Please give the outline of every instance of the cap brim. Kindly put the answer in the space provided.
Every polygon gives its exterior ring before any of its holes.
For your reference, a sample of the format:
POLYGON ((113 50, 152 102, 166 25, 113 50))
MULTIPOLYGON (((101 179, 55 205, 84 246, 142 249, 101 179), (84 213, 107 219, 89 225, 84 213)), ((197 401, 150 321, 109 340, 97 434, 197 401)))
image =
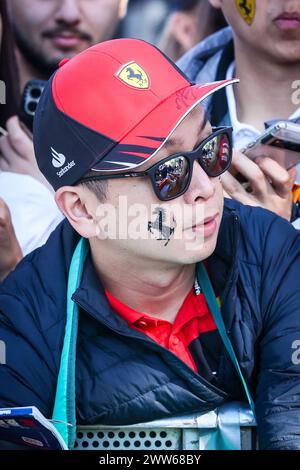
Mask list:
POLYGON ((100 171, 113 173, 122 171, 136 169, 148 160, 152 159, 166 141, 183 120, 196 106, 213 93, 227 86, 238 82, 238 79, 232 79, 201 85, 197 84, 183 88, 170 96, 161 103, 153 110, 133 129, 100 161, 93 165, 92 171, 100 171))

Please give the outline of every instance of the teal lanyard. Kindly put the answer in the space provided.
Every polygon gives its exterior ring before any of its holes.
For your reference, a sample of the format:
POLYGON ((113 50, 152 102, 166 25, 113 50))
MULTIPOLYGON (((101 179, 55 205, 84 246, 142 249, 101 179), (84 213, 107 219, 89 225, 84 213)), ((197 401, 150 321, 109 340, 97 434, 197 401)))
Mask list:
MULTIPOLYGON (((80 284, 84 265, 88 251, 87 241, 82 238, 79 242, 74 252, 71 263, 69 272, 67 294, 67 315, 64 340, 59 373, 52 421, 55 427, 60 433, 69 449, 73 448, 76 437, 76 398, 75 381, 76 359, 76 348, 78 328, 78 316, 79 310, 77 304, 72 300, 72 296, 80 284)), ((221 337, 233 363, 241 379, 252 411, 255 417, 255 409, 253 401, 242 373, 234 351, 226 332, 225 326, 216 299, 214 292, 207 274, 202 264, 198 262, 197 269, 197 280, 203 292, 209 308, 213 316, 221 337)))
POLYGON ((58 378, 55 401, 52 420, 54 425, 61 435, 69 449, 73 448, 76 437, 76 398, 75 381, 76 359, 76 348, 78 328, 78 306, 72 299, 72 295, 80 285, 84 264, 88 251, 87 241, 82 238, 78 244, 73 255, 69 272, 67 294, 67 315, 64 341, 58 378))
POLYGON ((229 355, 237 371, 242 383, 250 406, 255 418, 255 406, 246 382, 243 375, 235 353, 233 348, 231 342, 228 337, 225 326, 216 298, 215 294, 208 276, 206 271, 202 263, 197 263, 197 276, 198 282, 204 294, 207 303, 210 310, 213 316, 220 335, 222 340, 229 355))

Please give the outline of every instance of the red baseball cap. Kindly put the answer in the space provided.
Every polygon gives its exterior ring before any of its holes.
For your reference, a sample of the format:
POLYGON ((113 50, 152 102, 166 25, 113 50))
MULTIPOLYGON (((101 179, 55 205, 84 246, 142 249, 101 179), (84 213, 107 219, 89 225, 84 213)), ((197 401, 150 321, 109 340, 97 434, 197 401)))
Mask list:
POLYGON ((233 84, 239 80, 227 80, 206 84, 192 84, 173 62, 154 46, 144 41, 133 39, 118 39, 100 43, 86 50, 70 60, 64 60, 58 70, 50 79, 42 95, 35 115, 34 126, 34 144, 37 161, 40 169, 55 190, 62 186, 74 184, 90 170, 112 173, 135 170, 147 160, 151 159, 190 111, 207 96, 229 84, 233 84))

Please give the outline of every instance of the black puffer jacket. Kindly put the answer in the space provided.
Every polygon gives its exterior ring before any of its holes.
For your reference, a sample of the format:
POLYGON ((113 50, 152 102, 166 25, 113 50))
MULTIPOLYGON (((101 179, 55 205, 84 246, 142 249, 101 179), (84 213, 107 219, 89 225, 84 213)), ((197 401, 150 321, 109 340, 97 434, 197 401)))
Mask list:
MULTIPOLYGON (((269 212, 240 205, 227 200, 215 254, 209 260, 209 269, 222 300, 222 312, 227 329, 242 369, 255 400, 258 424, 260 447, 271 449, 300 449, 300 353, 295 349, 300 339, 300 235, 290 224, 269 212)), ((140 332, 130 329, 125 321, 112 311, 89 259, 80 285, 73 298, 81 306, 77 352, 76 379, 77 413, 78 423, 130 424, 214 408, 225 400, 244 399, 244 393, 238 377, 225 352, 221 355, 218 373, 218 389, 203 379, 170 351, 162 347, 140 332)), ((35 405, 49 418, 52 414, 66 319, 66 287, 71 258, 79 237, 67 222, 63 222, 51 236, 47 244, 26 257, 0 287, 0 340, 6 345, 6 364, 0 365, 0 407, 35 405)))

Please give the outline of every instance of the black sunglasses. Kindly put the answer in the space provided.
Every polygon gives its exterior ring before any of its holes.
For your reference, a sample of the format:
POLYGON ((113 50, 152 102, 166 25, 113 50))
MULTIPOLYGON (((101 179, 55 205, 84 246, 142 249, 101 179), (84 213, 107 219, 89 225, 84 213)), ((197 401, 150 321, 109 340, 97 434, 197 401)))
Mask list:
POLYGON ((194 150, 186 152, 180 152, 167 157, 143 172, 137 172, 90 176, 79 180, 78 183, 89 181, 119 178, 149 176, 155 193, 160 200, 167 201, 176 198, 185 193, 189 186, 191 181, 194 161, 197 160, 201 167, 209 177, 218 177, 227 170, 230 166, 232 158, 232 127, 220 127, 214 128, 214 132, 201 142, 194 150))

